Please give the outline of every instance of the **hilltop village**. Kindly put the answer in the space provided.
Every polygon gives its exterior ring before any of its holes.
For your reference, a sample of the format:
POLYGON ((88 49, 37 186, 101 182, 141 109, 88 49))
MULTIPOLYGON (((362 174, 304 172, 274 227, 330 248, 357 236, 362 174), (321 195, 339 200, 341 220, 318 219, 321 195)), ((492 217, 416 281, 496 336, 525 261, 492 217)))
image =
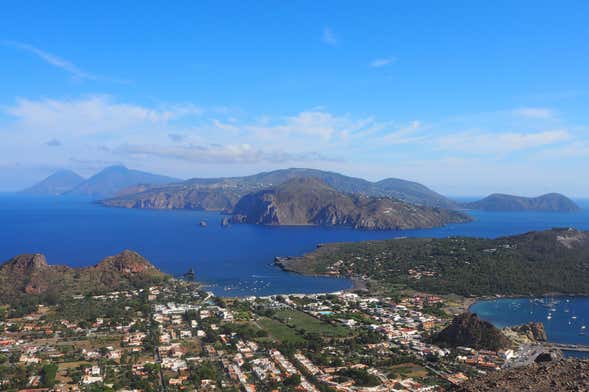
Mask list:
POLYGON ((39 307, 32 313, 19 315, 19 308, 3 308, 0 321, 0 389, 10 391, 304 391, 440 391, 462 383, 470 378, 506 367, 518 360, 518 352, 509 348, 496 351, 480 350, 470 347, 444 348, 431 343, 433 335, 446 326, 450 319, 443 309, 448 305, 447 300, 436 296, 410 296, 393 298, 346 292, 316 295, 282 295, 266 297, 220 298, 204 291, 195 283, 173 279, 163 284, 135 290, 111 292, 103 295, 72 296, 56 305, 39 307))

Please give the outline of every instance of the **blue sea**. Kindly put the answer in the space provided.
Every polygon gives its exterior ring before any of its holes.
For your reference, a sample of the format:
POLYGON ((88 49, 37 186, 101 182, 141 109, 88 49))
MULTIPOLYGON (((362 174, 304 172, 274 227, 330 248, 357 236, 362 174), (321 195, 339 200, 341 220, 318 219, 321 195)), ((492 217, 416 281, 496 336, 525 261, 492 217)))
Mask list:
MULTIPOLYGON (((589 345, 589 297, 561 297, 529 298, 504 298, 493 300, 477 302, 471 306, 470 310, 499 328, 527 323, 534 321, 543 323, 546 330, 549 341, 561 343, 589 345)), ((567 352, 571 356, 588 357, 589 353, 581 353, 567 352)))
POLYGON ((350 288, 351 282, 347 279, 302 276, 284 272, 273 265, 274 256, 296 256, 313 250, 319 243, 367 240, 409 236, 418 237, 444 237, 458 235, 485 237, 495 237, 555 227, 573 227, 589 230, 589 201, 581 201, 585 209, 580 213, 563 214, 557 213, 505 213, 469 212, 476 220, 466 224, 453 224, 442 228, 398 231, 364 231, 345 228, 297 227, 272 227, 242 224, 224 228, 220 224, 223 215, 213 212, 175 210, 171 211, 107 208, 85 199, 61 197, 34 197, 10 194, 0 194, 0 262, 22 253, 44 253, 51 264, 64 264, 72 266, 88 266, 96 263, 105 257, 127 249, 138 251, 163 271, 173 274, 181 274, 194 267, 198 280, 206 283, 212 291, 219 295, 233 296, 328 292, 350 288), (208 227, 199 227, 202 220, 208 221, 208 227))

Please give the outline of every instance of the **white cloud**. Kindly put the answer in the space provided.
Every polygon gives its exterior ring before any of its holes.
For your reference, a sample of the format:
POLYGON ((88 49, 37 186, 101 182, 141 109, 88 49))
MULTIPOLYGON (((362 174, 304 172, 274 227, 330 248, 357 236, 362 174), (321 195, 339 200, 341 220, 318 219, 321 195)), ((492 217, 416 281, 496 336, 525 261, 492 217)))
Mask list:
POLYGON ((286 137, 298 138, 299 137, 305 138, 305 142, 327 142, 336 140, 340 140, 347 135, 362 131, 367 129, 375 124, 374 120, 370 117, 358 119, 354 119, 347 115, 338 116, 321 109, 300 112, 296 115, 284 117, 276 119, 265 116, 260 117, 258 121, 247 123, 239 124, 227 124, 217 120, 213 122, 216 128, 233 133, 241 132, 246 136, 252 136, 260 140, 275 140, 284 143, 286 137))
POLYGON ((84 71, 74 64, 66 60, 48 52, 44 51, 29 44, 16 42, 4 41, 2 45, 14 47, 27 52, 33 54, 42 60, 51 65, 67 72, 75 78, 84 79, 97 79, 97 76, 84 71))
POLYGON ((326 27, 323 30, 322 36, 322 40, 325 44, 333 46, 337 45, 338 41, 335 35, 331 29, 332 28, 326 27))
POLYGON ((94 96, 86 98, 71 100, 58 100, 48 99, 38 100, 18 99, 14 105, 5 108, 5 113, 16 118, 16 127, 22 130, 38 132, 51 132, 78 135, 131 130, 141 126, 150 126, 161 124, 185 116, 202 114, 202 109, 191 104, 183 105, 175 105, 159 109, 150 108, 134 104, 120 103, 114 102, 107 96, 94 96))
POLYGON ((167 159, 174 159, 200 163, 229 164, 251 164, 263 162, 279 163, 294 162, 329 161, 339 160, 337 158, 329 157, 316 152, 304 152, 294 153, 277 150, 269 151, 265 151, 248 144, 206 145, 167 146, 157 145, 135 145, 127 144, 118 148, 117 151, 122 153, 131 155, 135 157, 157 157, 167 159))
POLYGON ((459 151, 465 153, 475 153, 502 154, 539 147, 548 146, 563 142, 571 139, 571 134, 565 130, 554 130, 550 131, 523 133, 508 132, 504 133, 464 132, 440 137, 435 140, 435 144, 442 150, 446 150, 459 151))
POLYGON ((422 125, 420 121, 415 120, 409 124, 393 132, 385 134, 382 138, 379 139, 379 142, 391 145, 392 144, 401 144, 414 143, 425 139, 427 136, 417 134, 422 129, 422 125))
POLYGON ((377 68, 379 68, 387 66, 396 62, 396 58, 391 56, 392 57, 374 59, 374 60, 370 62, 370 67, 377 68))
POLYGON ((533 119, 550 119, 554 117, 554 113, 552 109, 544 108, 525 107, 523 108, 514 109, 513 113, 517 116, 533 119))

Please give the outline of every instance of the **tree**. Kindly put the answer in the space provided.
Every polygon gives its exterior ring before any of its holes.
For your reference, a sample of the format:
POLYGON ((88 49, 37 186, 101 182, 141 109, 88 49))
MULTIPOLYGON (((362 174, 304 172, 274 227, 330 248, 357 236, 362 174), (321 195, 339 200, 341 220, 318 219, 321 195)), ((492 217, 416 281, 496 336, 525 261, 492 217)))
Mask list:
POLYGON ((58 366, 57 364, 52 363, 44 365, 41 371, 41 378, 43 387, 50 388, 51 386, 52 388, 55 383, 55 379, 57 374, 58 366))

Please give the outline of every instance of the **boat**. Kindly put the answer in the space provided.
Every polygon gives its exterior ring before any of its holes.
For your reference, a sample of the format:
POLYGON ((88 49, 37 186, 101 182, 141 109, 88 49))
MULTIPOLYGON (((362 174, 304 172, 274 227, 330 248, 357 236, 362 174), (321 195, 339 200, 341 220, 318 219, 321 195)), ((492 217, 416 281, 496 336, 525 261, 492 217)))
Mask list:
POLYGON ((576 320, 577 318, 577 316, 572 316, 571 319, 576 320))
POLYGON ((208 224, 207 223, 205 220, 201 220, 203 221, 199 221, 201 222, 199 223, 201 227, 207 227, 208 224))
POLYGON ((549 321, 552 317, 552 315, 550 314, 549 315, 548 313, 547 318, 549 321))

